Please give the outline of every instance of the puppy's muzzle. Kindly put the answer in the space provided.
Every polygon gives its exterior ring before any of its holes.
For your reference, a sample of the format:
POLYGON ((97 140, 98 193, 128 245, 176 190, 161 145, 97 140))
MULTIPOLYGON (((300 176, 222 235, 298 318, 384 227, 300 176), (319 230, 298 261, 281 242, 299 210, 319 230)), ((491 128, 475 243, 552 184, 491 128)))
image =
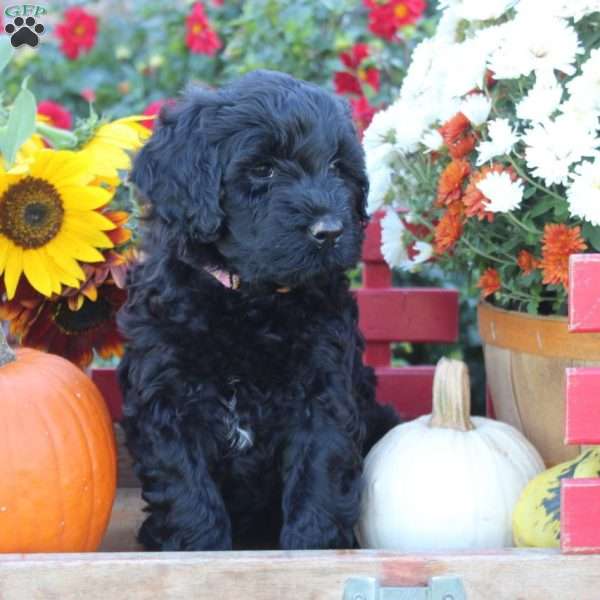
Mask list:
POLYGON ((343 226, 340 220, 330 216, 325 216, 313 223, 308 230, 310 236, 313 241, 320 246, 329 246, 334 245, 343 232, 343 226))

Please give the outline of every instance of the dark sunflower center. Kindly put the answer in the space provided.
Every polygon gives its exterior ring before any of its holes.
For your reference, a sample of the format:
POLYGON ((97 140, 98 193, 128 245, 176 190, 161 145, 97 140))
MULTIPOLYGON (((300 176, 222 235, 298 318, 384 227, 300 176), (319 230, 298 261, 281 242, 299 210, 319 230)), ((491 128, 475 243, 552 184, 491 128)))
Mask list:
POLYGON ((112 319, 112 308, 109 302, 100 296, 95 302, 85 299, 80 309, 76 311, 72 311, 68 306, 66 301, 57 303, 54 315, 54 319, 58 327, 67 335, 78 335, 94 329, 112 319))
POLYGON ((43 246, 53 239, 59 231, 63 222, 64 212, 62 200, 58 192, 54 186, 45 180, 28 176, 9 187, 0 199, 0 232, 10 239, 17 245, 26 249, 38 248, 43 246))

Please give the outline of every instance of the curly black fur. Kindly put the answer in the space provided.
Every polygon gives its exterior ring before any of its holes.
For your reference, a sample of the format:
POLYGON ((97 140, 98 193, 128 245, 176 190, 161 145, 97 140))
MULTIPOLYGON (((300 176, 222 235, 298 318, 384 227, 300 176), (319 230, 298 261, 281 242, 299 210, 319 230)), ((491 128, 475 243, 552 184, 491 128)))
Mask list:
POLYGON ((131 181, 150 203, 143 261, 130 274, 128 303, 119 317, 129 344, 119 372, 125 396, 125 430, 149 512, 138 537, 151 550, 207 550, 278 545, 287 549, 352 547, 360 500, 362 458, 371 445, 397 421, 392 411, 375 404, 373 371, 362 364, 363 339, 357 329, 357 308, 344 272, 359 259, 365 221, 366 181, 362 151, 345 103, 317 87, 282 74, 260 70, 216 92, 192 88, 178 104, 163 111, 154 134, 135 160, 131 181), (309 235, 308 228, 324 216, 337 219, 344 227, 336 243, 319 244, 309 235), (207 271, 214 266, 240 277, 240 289, 229 289, 207 271))

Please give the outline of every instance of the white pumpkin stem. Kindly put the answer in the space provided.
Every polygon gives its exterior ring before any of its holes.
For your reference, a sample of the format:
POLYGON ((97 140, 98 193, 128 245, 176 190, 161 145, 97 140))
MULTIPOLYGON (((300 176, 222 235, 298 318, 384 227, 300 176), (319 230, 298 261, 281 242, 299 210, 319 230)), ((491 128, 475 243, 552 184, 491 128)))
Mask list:
POLYGON ((476 429, 470 417, 471 402, 470 395, 470 386, 468 368, 464 362, 452 359, 442 358, 436 366, 433 387, 433 408, 429 426, 453 429, 459 431, 467 431, 476 429))
POLYGON ((6 339, 1 321, 0 323, 0 368, 7 364, 11 362, 16 361, 16 354, 9 345, 6 339))

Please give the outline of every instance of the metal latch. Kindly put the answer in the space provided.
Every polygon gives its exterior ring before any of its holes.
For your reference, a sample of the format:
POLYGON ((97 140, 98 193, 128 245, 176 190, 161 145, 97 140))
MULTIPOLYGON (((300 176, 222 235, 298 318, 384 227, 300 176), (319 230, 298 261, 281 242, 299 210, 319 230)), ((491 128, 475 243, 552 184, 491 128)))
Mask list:
POLYGON ((376 579, 371 577, 357 577, 349 578, 346 582, 344 590, 343 600, 466 600, 466 596, 462 582, 460 578, 451 576, 439 576, 430 578, 428 587, 382 587, 376 579))

